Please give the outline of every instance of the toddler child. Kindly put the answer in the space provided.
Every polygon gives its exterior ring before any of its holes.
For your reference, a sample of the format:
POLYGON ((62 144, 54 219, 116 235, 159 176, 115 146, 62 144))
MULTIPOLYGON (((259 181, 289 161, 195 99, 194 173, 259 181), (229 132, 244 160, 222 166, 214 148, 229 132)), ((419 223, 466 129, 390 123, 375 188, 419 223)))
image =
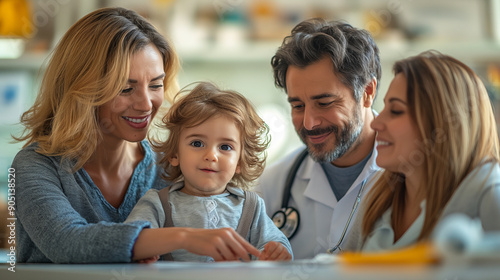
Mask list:
MULTIPOLYGON (((261 252, 258 260, 292 260, 291 246, 288 240, 267 215, 264 201, 253 192, 249 191, 251 182, 261 176, 265 163, 265 150, 269 144, 268 127, 257 114, 249 101, 237 92, 221 90, 211 83, 201 82, 192 91, 175 102, 163 119, 163 127, 170 131, 166 141, 152 141, 153 148, 160 155, 159 164, 164 171, 163 176, 174 184, 159 191, 151 189, 141 198, 126 221, 145 220, 151 222, 152 228, 173 226, 210 229, 229 228, 233 229, 261 252)), ((212 257, 196 255, 185 250, 177 250, 163 256, 165 260, 206 262, 213 261, 212 257)), ((221 252, 221 254, 230 254, 230 252, 221 252)))

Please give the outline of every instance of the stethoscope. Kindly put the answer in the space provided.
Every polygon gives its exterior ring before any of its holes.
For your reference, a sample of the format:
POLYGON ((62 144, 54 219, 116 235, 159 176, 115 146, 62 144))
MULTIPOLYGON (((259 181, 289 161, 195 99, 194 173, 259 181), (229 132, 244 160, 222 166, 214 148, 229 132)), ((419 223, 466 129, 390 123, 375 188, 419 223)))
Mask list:
MULTIPOLYGON (((300 216, 298 211, 295 208, 287 206, 291 195, 291 189, 298 170, 308 153, 307 149, 306 147, 296 158, 286 178, 281 209, 276 212, 272 217, 274 223, 284 234, 289 240, 293 238, 297 231, 300 224, 300 216)), ((361 196, 363 192, 366 180, 366 178, 362 183, 351 211, 338 243, 333 247, 326 251, 331 254, 338 250, 342 251, 340 244, 344 241, 346 233, 356 210, 361 200, 361 196)))

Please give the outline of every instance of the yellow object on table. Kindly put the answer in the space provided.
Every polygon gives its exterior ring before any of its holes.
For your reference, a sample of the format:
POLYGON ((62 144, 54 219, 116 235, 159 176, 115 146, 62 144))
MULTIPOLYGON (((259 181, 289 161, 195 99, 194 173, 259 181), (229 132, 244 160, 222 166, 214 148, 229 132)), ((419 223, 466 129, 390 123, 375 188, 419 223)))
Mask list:
POLYGON ((397 264, 431 264, 438 263, 441 259, 439 254, 432 243, 419 243, 419 244, 409 247, 397 250, 370 253, 356 252, 346 252, 339 255, 340 262, 347 264, 388 264, 392 265, 397 264))

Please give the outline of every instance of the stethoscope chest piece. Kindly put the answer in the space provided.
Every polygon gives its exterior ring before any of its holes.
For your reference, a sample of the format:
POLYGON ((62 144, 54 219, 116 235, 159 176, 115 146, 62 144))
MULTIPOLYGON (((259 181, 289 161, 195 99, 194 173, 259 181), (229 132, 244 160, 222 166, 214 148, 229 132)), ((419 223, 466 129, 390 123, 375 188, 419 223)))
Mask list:
POLYGON ((300 223, 300 220, 298 212, 295 208, 291 207, 287 207, 282 209, 278 211, 272 216, 272 220, 275 225, 281 230, 288 239, 292 238, 295 233, 296 233, 300 223))

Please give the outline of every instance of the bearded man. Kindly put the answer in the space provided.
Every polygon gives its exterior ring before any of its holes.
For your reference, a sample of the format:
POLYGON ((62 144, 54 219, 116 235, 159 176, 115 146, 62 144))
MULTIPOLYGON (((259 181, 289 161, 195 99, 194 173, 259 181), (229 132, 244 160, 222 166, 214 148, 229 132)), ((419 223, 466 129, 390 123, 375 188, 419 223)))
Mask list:
POLYGON ((342 247, 342 242, 357 211, 357 202, 370 187, 369 181, 379 168, 376 164, 375 131, 369 127, 375 115, 372 107, 381 73, 381 69, 378 48, 368 31, 355 28, 344 22, 311 19, 299 23, 285 39, 271 61, 276 86, 284 89, 291 107, 292 122, 297 133, 305 145, 267 168, 257 184, 257 191, 265 201, 267 213, 289 238, 296 259, 312 258, 319 253, 324 253, 329 249, 342 247))

